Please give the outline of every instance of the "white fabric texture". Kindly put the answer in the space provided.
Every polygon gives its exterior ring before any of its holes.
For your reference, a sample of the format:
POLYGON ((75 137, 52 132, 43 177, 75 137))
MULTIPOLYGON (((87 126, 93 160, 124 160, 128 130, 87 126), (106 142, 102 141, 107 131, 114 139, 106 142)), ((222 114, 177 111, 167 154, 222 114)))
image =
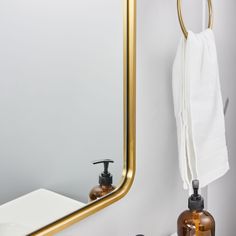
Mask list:
POLYGON ((204 187, 213 181, 225 174, 229 170, 228 157, 228 153, 226 145, 225 132, 225 128, 222 97, 221 94, 219 74, 215 41, 213 31, 208 29, 199 34, 188 32, 188 39, 182 38, 179 45, 173 67, 173 75, 172 79, 174 107, 177 127, 178 144, 180 173, 184 184, 184 189, 191 189, 191 183, 194 178, 200 180, 200 187, 204 187))

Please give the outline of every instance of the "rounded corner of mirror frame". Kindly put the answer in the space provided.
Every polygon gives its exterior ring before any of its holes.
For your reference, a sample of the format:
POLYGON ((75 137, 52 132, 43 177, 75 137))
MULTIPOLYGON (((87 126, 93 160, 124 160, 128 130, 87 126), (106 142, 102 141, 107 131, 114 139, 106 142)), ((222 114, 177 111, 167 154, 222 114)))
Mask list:
POLYGON ((135 174, 136 150, 136 0, 123 0, 124 17, 124 27, 123 31, 124 41, 124 89, 123 93, 124 95, 124 164, 121 183, 113 192, 98 200, 90 203, 84 207, 63 218, 27 235, 28 236, 52 236, 74 224, 114 203, 124 197, 129 191, 133 183, 135 174))

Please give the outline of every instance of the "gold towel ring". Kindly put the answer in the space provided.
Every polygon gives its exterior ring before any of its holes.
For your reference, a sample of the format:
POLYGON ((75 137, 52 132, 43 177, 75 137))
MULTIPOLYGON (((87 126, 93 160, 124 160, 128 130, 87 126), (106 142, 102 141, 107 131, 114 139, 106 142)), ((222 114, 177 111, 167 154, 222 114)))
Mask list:
MULTIPOLYGON (((187 39, 188 35, 188 32, 185 26, 182 15, 182 9, 181 11, 182 5, 182 0, 177 0, 177 6, 179 22, 183 33, 186 39, 187 39)), ((208 0, 208 9, 209 13, 208 26, 209 29, 212 29, 213 25, 213 12, 212 1, 210 0, 208 0)))

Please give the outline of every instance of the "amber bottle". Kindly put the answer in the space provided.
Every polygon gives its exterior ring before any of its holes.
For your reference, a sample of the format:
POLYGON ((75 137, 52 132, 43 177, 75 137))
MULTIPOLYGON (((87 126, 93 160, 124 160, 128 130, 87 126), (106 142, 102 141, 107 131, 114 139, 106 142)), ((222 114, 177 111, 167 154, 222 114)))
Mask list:
POLYGON ((199 181, 194 179, 193 184, 194 193, 189 199, 189 210, 184 211, 179 217, 178 220, 178 236, 215 236, 215 221, 212 215, 208 212, 204 210, 204 200, 202 196, 198 194, 199 185, 199 181))
POLYGON ((102 160, 93 162, 93 164, 99 164, 103 163, 104 165, 104 170, 99 177, 99 185, 94 187, 90 192, 89 195, 89 201, 94 201, 102 197, 103 197, 114 190, 116 188, 112 185, 113 181, 113 177, 109 171, 108 172, 109 163, 114 163, 114 161, 109 159, 106 159, 102 160))

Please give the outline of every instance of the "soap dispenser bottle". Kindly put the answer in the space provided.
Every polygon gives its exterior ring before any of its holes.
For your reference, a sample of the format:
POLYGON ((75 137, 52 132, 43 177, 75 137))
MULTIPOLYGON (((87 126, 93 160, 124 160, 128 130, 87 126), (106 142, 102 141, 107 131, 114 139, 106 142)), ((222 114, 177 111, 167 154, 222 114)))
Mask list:
POLYGON ((188 203, 189 210, 185 211, 179 216, 178 221, 178 236, 215 236, 215 221, 212 215, 208 212, 204 210, 204 200, 202 196, 198 194, 199 188, 199 181, 195 179, 192 183, 193 188, 194 192, 190 197, 188 203))
POLYGON ((104 171, 100 174, 99 179, 99 185, 94 187, 90 192, 89 197, 89 201, 93 201, 105 196, 106 195, 114 190, 116 188, 112 185, 113 181, 113 177, 109 171, 108 172, 109 163, 114 163, 114 161, 109 159, 105 159, 101 160, 93 162, 94 165, 99 164, 104 164, 104 171))

